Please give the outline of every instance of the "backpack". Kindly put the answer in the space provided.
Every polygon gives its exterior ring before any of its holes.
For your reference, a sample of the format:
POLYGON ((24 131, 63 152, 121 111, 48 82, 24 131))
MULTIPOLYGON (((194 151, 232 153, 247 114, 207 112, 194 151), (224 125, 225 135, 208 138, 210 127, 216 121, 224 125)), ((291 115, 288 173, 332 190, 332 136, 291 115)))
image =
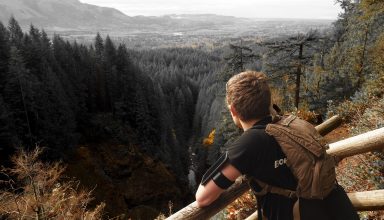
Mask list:
POLYGON ((269 192, 289 197, 291 198, 296 197, 308 199, 323 199, 334 189, 336 181, 335 166, 335 162, 334 158, 326 153, 327 146, 322 137, 317 131, 314 126, 304 120, 300 119, 297 116, 291 115, 280 116, 274 116, 273 123, 267 125, 265 128, 266 133, 274 137, 280 146, 287 159, 286 163, 296 179, 298 183, 296 191, 293 191, 269 185, 261 181, 253 179, 263 190, 254 194, 258 195, 262 195, 269 192))

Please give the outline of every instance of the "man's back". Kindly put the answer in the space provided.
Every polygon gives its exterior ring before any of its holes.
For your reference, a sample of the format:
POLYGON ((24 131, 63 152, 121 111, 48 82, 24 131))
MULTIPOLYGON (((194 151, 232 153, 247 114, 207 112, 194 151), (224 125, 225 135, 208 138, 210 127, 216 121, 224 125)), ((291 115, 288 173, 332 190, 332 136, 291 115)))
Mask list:
MULTIPOLYGON (((228 148, 229 162, 243 174, 251 176, 269 184, 295 191, 297 183, 293 175, 286 164, 286 158, 280 147, 274 138, 266 134, 264 129, 253 128, 243 133, 243 135, 228 148)), ((292 208, 296 199, 292 199, 279 195, 269 193, 259 200, 263 209, 263 213, 269 220, 280 219, 288 220, 293 219, 292 214, 292 208)), ((257 126, 264 126, 272 122, 272 117, 266 117, 254 125, 257 126)), ((251 181, 251 186, 255 192, 261 190, 257 183, 251 181)))
MULTIPOLYGON (((271 136, 267 135, 264 129, 256 129, 255 125, 265 125, 271 122, 271 93, 266 75, 262 73, 253 71, 246 71, 233 76, 226 84, 226 99, 233 123, 244 131, 243 135, 229 147, 228 152, 229 162, 225 163, 210 180, 206 181, 200 185, 196 193, 196 202, 199 207, 207 206, 217 199, 240 175, 245 174, 260 180, 268 184, 295 191, 298 184, 290 169, 286 165, 286 157, 277 141, 271 136)), ((263 208, 269 220, 289 220, 293 219, 292 210, 296 199, 286 197, 271 193, 267 193, 259 202, 263 208)), ((340 193, 336 193, 334 197, 330 197, 329 201, 321 201, 324 208, 324 202, 330 203, 331 211, 327 207, 317 211, 328 213, 339 209, 347 211, 345 219, 358 219, 344 191, 340 191, 340 193), (338 202, 342 204, 335 204, 338 202)), ((310 208, 319 208, 317 204, 311 205, 315 200, 307 202, 303 199, 303 204, 300 209, 303 209, 303 216, 302 220, 310 220, 317 219, 309 216, 310 208)), ((296 193, 290 191, 287 195, 291 197, 296 193)), ((254 183, 250 185, 257 190, 257 185, 254 183)), ((330 189, 332 189, 332 184, 330 184, 330 189)), ((314 182, 309 179, 308 182, 314 182)), ((301 169, 305 171, 305 167, 301 169)))
MULTIPOLYGON (((262 181, 270 185, 294 191, 296 190, 297 182, 291 171, 286 164, 286 157, 281 148, 274 138, 266 133, 263 127, 272 121, 271 117, 266 117, 260 121, 252 128, 243 133, 243 135, 228 148, 229 162, 242 173, 262 181)), ((306 199, 300 198, 300 210, 301 220, 340 220, 345 219, 352 220, 359 219, 353 207, 346 194, 341 186, 335 185, 335 189, 323 200, 317 199, 306 199)), ((290 198, 276 194, 268 193, 258 199, 263 211, 263 215, 270 220, 289 220, 293 219, 293 207, 298 198, 290 198)), ((256 191, 261 191, 260 186, 255 182, 251 182, 251 187, 256 191)))

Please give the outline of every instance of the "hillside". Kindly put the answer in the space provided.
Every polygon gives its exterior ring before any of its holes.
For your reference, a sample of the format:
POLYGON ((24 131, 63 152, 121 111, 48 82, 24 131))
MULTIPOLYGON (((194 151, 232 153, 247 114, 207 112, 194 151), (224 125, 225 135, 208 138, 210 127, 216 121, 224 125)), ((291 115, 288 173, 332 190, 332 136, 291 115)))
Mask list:
POLYGON ((192 35, 237 36, 253 34, 259 36, 270 35, 273 33, 281 35, 285 33, 290 34, 305 31, 316 28, 322 29, 329 28, 331 24, 332 20, 304 20, 258 19, 238 18, 230 16, 225 16, 210 14, 204 14, 190 15, 186 14, 178 15, 150 16, 138 16, 130 17, 115 9, 82 3, 78 0, 15 0, 11 1, 5 0, 0 0, 0 21, 7 24, 10 17, 13 15, 19 23, 23 30, 28 30, 31 23, 37 27, 42 28, 49 33, 58 33, 66 35, 80 35, 82 36, 98 32, 107 33, 112 36, 121 36, 125 37, 134 35, 151 34, 151 37, 159 35, 181 36, 192 35))
POLYGON ((130 17, 115 9, 103 7, 82 3, 78 0, 68 0, 64 1, 56 0, 16 0, 14 1, 0 0, 0 20, 5 23, 13 15, 22 27, 27 27, 31 24, 45 29, 49 31, 90 31, 95 30, 102 31, 125 30, 132 33, 139 31, 140 32, 150 31, 155 32, 167 29, 182 30, 209 27, 224 25, 233 25, 243 20, 236 21, 236 18, 227 16, 207 15, 171 15, 158 17, 148 16, 140 16, 130 17))
POLYGON ((63 1, 57 0, 15 0, 11 1, 5 0, 0 0, 0 20, 4 22, 8 20, 11 15, 18 19, 22 27, 25 27, 31 24, 53 31, 74 30, 85 30, 94 29, 101 26, 110 29, 127 26, 126 25, 129 19, 126 15, 115 9, 93 6, 95 5, 84 4, 76 0, 67 0, 63 1))

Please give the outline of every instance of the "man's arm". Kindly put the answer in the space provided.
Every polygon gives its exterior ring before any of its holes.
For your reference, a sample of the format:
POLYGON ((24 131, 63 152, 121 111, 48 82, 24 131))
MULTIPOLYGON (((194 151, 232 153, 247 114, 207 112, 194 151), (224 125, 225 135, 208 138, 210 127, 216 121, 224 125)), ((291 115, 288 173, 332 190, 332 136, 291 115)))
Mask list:
MULTIPOLYGON (((202 207, 207 206, 217 199, 220 195, 221 193, 225 191, 226 190, 221 188, 212 180, 211 180, 205 185, 199 185, 199 187, 196 193, 196 199, 197 205, 198 207, 202 207)), ((241 174, 235 167, 228 163, 229 164, 225 165, 221 171, 224 176, 231 181, 235 181, 241 174)))

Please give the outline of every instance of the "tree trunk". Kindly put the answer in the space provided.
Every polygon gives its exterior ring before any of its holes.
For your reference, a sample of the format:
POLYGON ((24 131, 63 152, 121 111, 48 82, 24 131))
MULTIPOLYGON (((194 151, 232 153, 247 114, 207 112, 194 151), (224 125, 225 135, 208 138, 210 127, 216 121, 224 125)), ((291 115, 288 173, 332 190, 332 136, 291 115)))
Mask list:
POLYGON ((33 144, 32 137, 32 133, 31 129, 30 122, 27 109, 25 101, 24 91, 23 90, 22 83, 20 79, 19 73, 16 74, 18 74, 17 77, 20 89, 21 96, 23 105, 24 111, 26 118, 28 128, 29 138, 30 144, 33 144))
POLYGON ((300 83, 302 72, 302 65, 301 61, 303 57, 303 44, 300 44, 299 52, 298 63, 298 64, 296 72, 296 80, 295 97, 295 106, 298 110, 299 107, 300 97, 300 87, 301 81, 300 83))
POLYGON ((362 53, 360 60, 359 69, 357 74, 358 76, 357 88, 360 88, 364 80, 363 74, 364 66, 365 53, 367 45, 369 30, 369 24, 366 24, 364 36, 363 50, 362 53))

